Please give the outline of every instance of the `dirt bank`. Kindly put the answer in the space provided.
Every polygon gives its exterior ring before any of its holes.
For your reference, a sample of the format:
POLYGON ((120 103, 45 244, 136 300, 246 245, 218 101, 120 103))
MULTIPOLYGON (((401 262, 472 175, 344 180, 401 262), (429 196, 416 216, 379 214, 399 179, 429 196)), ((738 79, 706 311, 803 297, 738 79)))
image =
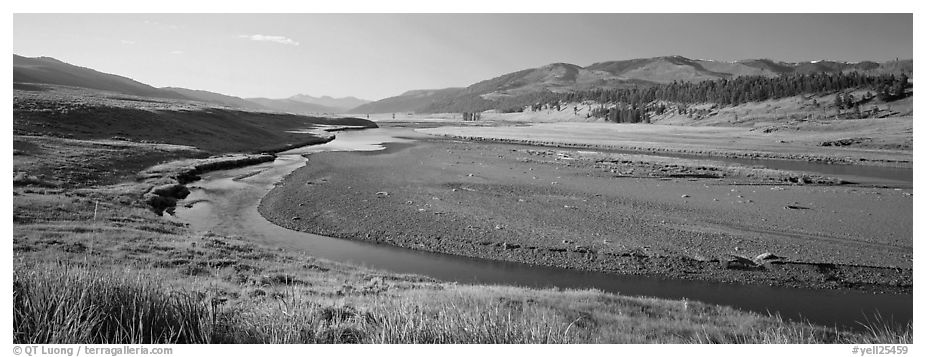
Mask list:
POLYGON ((366 153, 339 152, 310 155, 307 166, 294 172, 264 198, 258 210, 274 223, 292 229, 343 238, 373 241, 415 249, 552 266, 627 274, 659 275, 678 278, 816 288, 896 292, 912 292, 912 200, 911 191, 822 185, 791 185, 767 181, 767 177, 731 176, 711 178, 695 175, 679 177, 652 164, 617 160, 604 167, 596 160, 555 159, 559 156, 539 155, 522 146, 429 139, 413 144, 390 145, 386 151, 366 153), (756 259, 765 252, 779 258, 756 259))

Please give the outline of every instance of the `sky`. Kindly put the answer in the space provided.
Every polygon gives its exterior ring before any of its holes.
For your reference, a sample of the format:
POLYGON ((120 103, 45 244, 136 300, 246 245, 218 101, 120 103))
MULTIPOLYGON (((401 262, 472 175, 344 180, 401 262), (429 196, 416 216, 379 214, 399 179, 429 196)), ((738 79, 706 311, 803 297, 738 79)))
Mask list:
POLYGON ((26 57, 49 56, 76 65, 125 76, 156 87, 170 86, 204 90, 242 97, 285 98, 296 94, 346 96, 377 100, 414 89, 428 89, 465 86, 511 72, 561 61, 584 66, 603 61, 674 55, 698 59, 733 60, 763 58, 790 61, 826 59, 850 61, 908 59, 913 57, 913 14, 13 14, 13 52, 26 57))

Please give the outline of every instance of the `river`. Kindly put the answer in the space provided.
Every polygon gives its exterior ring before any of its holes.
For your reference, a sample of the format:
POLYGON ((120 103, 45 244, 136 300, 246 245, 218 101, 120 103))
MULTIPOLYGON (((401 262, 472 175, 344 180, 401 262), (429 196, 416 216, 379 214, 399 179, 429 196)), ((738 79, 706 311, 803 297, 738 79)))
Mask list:
POLYGON ((464 283, 501 284, 534 287, 589 288, 626 295, 695 300, 763 313, 776 313, 785 318, 806 319, 821 325, 860 328, 856 321, 864 321, 878 313, 902 323, 912 320, 913 301, 911 295, 873 294, 859 292, 811 290, 762 286, 751 286, 586 272, 425 252, 385 245, 340 239, 289 230, 272 224, 259 214, 257 208, 262 197, 281 181, 284 176, 305 164, 306 160, 302 155, 330 151, 369 151, 382 149, 382 143, 413 141, 418 134, 407 128, 380 128, 357 131, 340 132, 334 141, 320 145, 299 148, 281 153, 275 161, 236 169, 206 173, 200 181, 189 184, 192 192, 185 202, 198 202, 189 207, 180 206, 176 211, 176 218, 188 223, 195 231, 210 231, 221 234, 242 236, 256 242, 291 250, 302 251, 315 257, 402 273, 420 274, 443 280, 464 283))

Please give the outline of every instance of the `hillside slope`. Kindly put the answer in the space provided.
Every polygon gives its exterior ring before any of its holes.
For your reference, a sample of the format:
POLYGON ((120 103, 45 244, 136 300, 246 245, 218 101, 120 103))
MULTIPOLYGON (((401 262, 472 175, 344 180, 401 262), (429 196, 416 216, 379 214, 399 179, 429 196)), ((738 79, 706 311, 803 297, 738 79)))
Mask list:
POLYGON ((226 106, 234 108, 254 110, 268 110, 270 109, 259 104, 242 98, 203 90, 198 90, 175 87, 165 87, 160 89, 176 92, 186 97, 194 100, 226 106))
POLYGON ((648 86, 678 82, 699 82, 748 76, 777 77, 785 74, 798 73, 806 74, 821 73, 860 72, 874 74, 912 74, 912 60, 894 61, 879 63, 869 61, 854 63, 834 61, 813 61, 793 63, 762 59, 753 59, 730 62, 686 58, 682 56, 665 56, 660 57, 602 62, 583 67, 567 63, 555 63, 537 68, 521 70, 478 82, 462 89, 450 88, 443 90, 411 91, 355 108, 351 112, 362 113, 412 112, 434 113, 443 112, 481 111, 487 108, 503 109, 505 102, 517 97, 528 98, 549 93, 562 93, 582 90, 624 88, 636 86, 648 86))
POLYGON ((238 109, 268 111, 296 114, 343 113, 348 109, 369 102, 355 97, 338 98, 324 97, 318 98, 302 95, 298 95, 283 99, 253 98, 243 98, 202 90, 174 87, 157 88, 122 76, 101 72, 88 68, 72 65, 50 57, 28 58, 14 54, 14 87, 25 89, 34 84, 58 85, 91 89, 142 97, 196 101, 238 109))
POLYGON ((316 104, 290 99, 249 98, 246 100, 262 107, 275 111, 286 113, 312 115, 310 114, 333 113, 338 113, 342 110, 334 108, 316 104))
POLYGON ((452 98, 459 94, 463 89, 461 88, 445 88, 447 89, 417 90, 408 91, 400 95, 365 104, 352 109, 347 112, 352 113, 357 113, 359 114, 372 113, 420 112, 421 111, 438 100, 445 98, 452 98))
POLYGON ((319 105, 331 108, 340 112, 345 112, 351 109, 370 102, 371 101, 350 96, 346 97, 338 98, 327 96, 318 97, 302 94, 298 94, 286 99, 307 103, 319 105))
POLYGON ((13 54, 13 83, 33 83, 71 86, 102 90, 138 96, 174 99, 191 99, 181 94, 173 91, 159 89, 122 76, 100 72, 92 69, 76 66, 48 57, 28 58, 13 54))
POLYGON ((194 146, 211 153, 224 152, 256 152, 276 149, 313 141, 315 137, 310 134, 289 132, 312 128, 322 125, 351 125, 375 127, 374 123, 363 119, 345 118, 325 118, 296 115, 246 111, 210 106, 204 103, 180 102, 139 97, 127 97, 111 98, 105 93, 62 87, 46 86, 38 90, 14 90, 13 123, 14 135, 47 136, 88 140, 117 138, 124 140, 194 146))

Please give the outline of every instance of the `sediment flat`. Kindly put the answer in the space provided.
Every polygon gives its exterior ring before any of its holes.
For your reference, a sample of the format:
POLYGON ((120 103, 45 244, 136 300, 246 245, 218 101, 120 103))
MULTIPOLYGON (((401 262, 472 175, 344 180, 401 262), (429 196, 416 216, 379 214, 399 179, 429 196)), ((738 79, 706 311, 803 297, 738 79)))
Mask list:
POLYGON ((517 126, 449 126, 417 130, 424 133, 460 139, 599 149, 614 149, 656 153, 665 152, 721 157, 760 158, 825 162, 836 164, 859 164, 871 166, 912 167, 912 117, 899 118, 846 120, 781 123, 768 123, 751 127, 698 126, 596 123, 536 123, 517 126))
POLYGON ((387 150, 376 152, 329 152, 309 155, 308 164, 289 175, 263 199, 258 211, 272 222, 286 228, 341 238, 369 241, 428 251, 574 269, 749 284, 902 293, 912 293, 912 190, 789 182, 776 175, 751 175, 746 171, 720 175, 703 175, 695 171, 702 165, 667 162, 655 165, 644 160, 604 160, 579 149, 560 149, 423 137, 413 143, 387 144, 387 150))

